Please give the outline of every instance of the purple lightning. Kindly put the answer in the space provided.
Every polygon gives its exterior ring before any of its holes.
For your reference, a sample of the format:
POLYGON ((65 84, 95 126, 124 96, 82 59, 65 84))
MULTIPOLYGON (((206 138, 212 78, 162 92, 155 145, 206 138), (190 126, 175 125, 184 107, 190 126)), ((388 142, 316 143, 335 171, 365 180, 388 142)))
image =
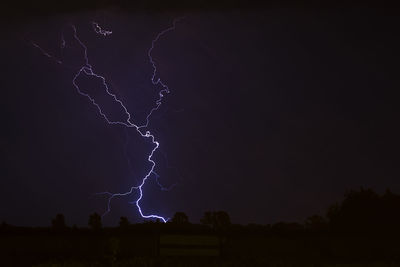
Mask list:
MULTIPOLYGON (((169 220, 162 216, 154 214, 144 214, 140 205, 143 195, 143 187, 152 174, 154 175, 157 183, 163 191, 171 189, 174 185, 170 188, 166 188, 161 185, 158 180, 159 176, 155 171, 156 163, 153 159, 154 154, 160 145, 153 134, 148 130, 144 130, 148 127, 150 118, 153 112, 159 109, 164 95, 170 92, 168 86, 162 82, 160 78, 156 79, 157 71, 156 63, 151 55, 156 43, 162 36, 176 28, 176 23, 183 18, 178 18, 173 20, 172 26, 162 31, 152 40, 150 48, 147 54, 153 69, 151 80, 153 85, 161 85, 162 89, 160 90, 158 99, 155 101, 155 105, 147 115, 145 124, 140 126, 131 121, 131 115, 125 105, 115 94, 111 92, 104 76, 95 73, 93 66, 89 63, 88 50, 86 46, 78 36, 76 27, 72 25, 74 39, 77 41, 82 48, 84 53, 84 64, 74 76, 72 82, 78 93, 83 96, 88 98, 98 111, 101 117, 110 125, 120 125, 129 128, 135 129, 140 136, 149 140, 154 145, 151 151, 147 157, 147 159, 151 166, 139 185, 131 187, 129 191, 122 193, 101 192, 96 194, 103 195, 108 195, 107 209, 103 215, 104 216, 110 212, 112 199, 116 197, 131 195, 136 189, 139 193, 139 197, 131 204, 135 204, 141 216, 147 219, 158 219, 166 223, 169 220), (76 81, 82 75, 93 77, 102 81, 105 91, 123 110, 126 115, 126 119, 122 120, 113 120, 108 117, 93 97, 82 91, 76 81)), ((112 31, 103 30, 98 23, 92 22, 93 29, 98 34, 105 36, 112 34, 112 31)), ((42 54, 60 64, 63 64, 62 61, 52 56, 38 45, 31 41, 32 45, 40 50, 42 54)), ((66 45, 63 35, 61 35, 61 49, 63 49, 66 45)))
MULTIPOLYGON (((40 50, 43 55, 47 57, 52 59, 59 64, 62 64, 62 61, 58 59, 57 59, 51 55, 43 49, 37 44, 35 42, 31 41, 31 44, 35 47, 40 50)), ((64 44, 65 46, 65 43, 64 44)))
POLYGON ((97 22, 92 22, 92 25, 95 32, 104 36, 107 36, 112 34, 112 31, 103 30, 97 22))
POLYGON ((146 117, 146 124, 142 126, 140 126, 140 128, 145 127, 147 127, 149 123, 149 119, 153 112, 157 110, 161 104, 162 102, 162 98, 164 97, 164 93, 170 93, 170 91, 167 85, 162 82, 160 78, 156 79, 157 69, 156 64, 151 54, 157 41, 164 35, 169 32, 175 29, 176 25, 176 23, 180 20, 184 18, 185 17, 181 17, 173 20, 172 26, 164 30, 157 34, 157 35, 152 41, 151 46, 147 53, 148 57, 153 69, 152 78, 151 76, 151 81, 153 85, 161 85, 163 89, 159 91, 159 97, 154 108, 152 108, 146 117))

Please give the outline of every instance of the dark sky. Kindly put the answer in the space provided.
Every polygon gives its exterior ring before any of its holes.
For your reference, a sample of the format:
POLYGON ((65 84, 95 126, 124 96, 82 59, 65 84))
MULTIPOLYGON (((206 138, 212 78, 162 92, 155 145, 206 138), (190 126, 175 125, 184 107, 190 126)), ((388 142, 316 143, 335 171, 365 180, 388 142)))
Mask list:
MULTIPOLYGON (((161 79, 172 89, 152 119, 150 128, 162 145, 155 156, 159 181, 167 186, 177 184, 170 192, 159 190, 153 176, 144 188, 143 210, 147 213, 153 212, 170 218, 177 210, 187 213, 192 222, 197 222, 206 210, 226 210, 234 223, 273 223, 279 221, 301 221, 308 216, 317 213, 323 214, 329 205, 340 200, 346 190, 369 186, 381 193, 387 188, 400 194, 399 167, 399 109, 397 91, 400 87, 398 71, 399 53, 398 18, 383 9, 317 9, 268 7, 263 9, 188 11, 175 30, 160 39, 153 52, 161 79)), ((106 197, 93 195, 101 191, 123 192, 136 185, 149 168, 145 158, 151 146, 132 131, 107 125, 87 99, 77 93, 71 82, 77 66, 82 65, 82 50, 72 42, 70 23, 76 25, 80 37, 87 45, 90 60, 96 71, 106 77, 112 91, 123 100, 137 123, 143 122, 146 113, 153 107, 159 88, 150 84, 152 69, 147 57, 147 51, 156 33, 170 26, 173 18, 183 14, 174 12, 124 12, 115 8, 105 10, 50 14, 27 18, 7 24, 0 44, 2 105, 0 208, 0 219, 16 225, 48 225, 56 213, 64 213, 68 224, 86 225, 89 213, 103 213, 106 208, 106 197), (67 64, 60 65, 44 56, 27 41, 32 39, 53 55, 62 57, 67 64), (114 33, 106 38, 95 34, 90 26, 94 20, 114 33), (65 37, 68 48, 60 55, 61 32, 65 37)), ((112 200, 112 212, 104 218, 105 225, 116 225, 120 216, 127 216, 132 222, 141 221, 134 205, 128 203, 137 199, 137 194, 112 200)), ((81 81, 88 92, 101 98, 102 87, 98 81, 81 81)), ((109 114, 121 114, 105 101, 109 114)))

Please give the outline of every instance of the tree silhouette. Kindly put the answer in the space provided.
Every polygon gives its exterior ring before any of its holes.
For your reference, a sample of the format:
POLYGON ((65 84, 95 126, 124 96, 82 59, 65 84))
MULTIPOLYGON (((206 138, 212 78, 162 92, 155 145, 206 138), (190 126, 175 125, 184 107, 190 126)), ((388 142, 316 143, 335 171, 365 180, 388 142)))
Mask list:
POLYGON ((126 228, 130 226, 130 223, 127 217, 122 216, 121 218, 120 216, 119 227, 122 228, 126 228))
POLYGON ((381 199, 382 203, 382 208, 380 209, 381 213, 381 222, 385 222, 388 224, 384 226, 380 226, 385 228, 387 232, 390 231, 400 233, 400 227, 399 229, 400 221, 400 217, 398 214, 400 210, 400 195, 393 194, 390 190, 387 189, 385 193, 382 197, 381 199))
POLYGON ((217 228, 222 229, 224 229, 230 226, 231 224, 230 218, 227 212, 223 211, 218 211, 217 213, 216 211, 216 216, 217 228))
POLYGON ((327 222, 325 218, 319 215, 312 215, 306 219, 304 224, 305 228, 312 231, 319 232, 324 230, 327 229, 327 222))
POLYGON ((92 230, 97 230, 101 228, 102 226, 101 218, 99 214, 95 213, 94 213, 90 215, 89 218, 88 224, 90 228, 94 229, 92 230))
POLYGON ((213 212, 208 211, 204 213, 203 218, 201 218, 200 222, 202 222, 200 223, 204 225, 211 226, 211 227, 215 224, 214 221, 214 216, 213 212))
POLYGON ((188 216, 183 212, 176 212, 171 222, 175 224, 185 224, 189 223, 188 216))
POLYGON ((356 233, 364 232, 368 232, 368 229, 374 228, 374 226, 380 218, 379 213, 379 196, 375 192, 370 189, 365 190, 363 188, 359 191, 351 190, 345 194, 345 198, 334 216, 330 218, 332 222, 333 227, 340 231, 356 233))
POLYGON ((331 229, 335 232, 351 234, 379 234, 386 233, 391 234, 396 233, 400 234, 399 226, 400 220, 398 214, 400 207, 400 197, 387 190, 382 197, 370 189, 365 189, 361 188, 359 191, 351 190, 345 194, 345 198, 342 203, 332 205, 328 210, 327 215, 331 229))
POLYGON ((64 215, 62 214, 57 214, 55 218, 52 221, 52 226, 54 229, 61 230, 66 228, 65 219, 64 215))
POLYGON ((212 212, 208 211, 209 212, 205 212, 203 218, 200 220, 203 225, 206 225, 211 227, 217 230, 222 230, 228 228, 231 224, 230 218, 227 212, 223 211, 212 212))

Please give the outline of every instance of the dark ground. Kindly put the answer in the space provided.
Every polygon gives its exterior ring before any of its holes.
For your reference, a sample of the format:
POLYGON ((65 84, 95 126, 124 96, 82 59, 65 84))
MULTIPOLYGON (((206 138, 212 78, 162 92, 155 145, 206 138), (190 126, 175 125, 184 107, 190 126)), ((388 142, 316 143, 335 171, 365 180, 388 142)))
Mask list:
POLYGON ((57 215, 50 228, 32 228, 14 227, 3 223, 0 229, 0 246, 1 256, 4 266, 176 266, 400 266, 400 234, 397 212, 400 206, 400 196, 387 191, 384 195, 378 195, 370 189, 347 192, 343 202, 332 205, 325 216, 315 215, 309 217, 303 224, 281 222, 271 225, 232 225, 226 212, 206 212, 200 224, 190 224, 185 213, 176 213, 172 220, 166 224, 158 222, 147 222, 140 224, 130 224, 125 218, 121 218, 120 227, 110 228, 101 228, 101 217, 95 214, 90 215, 89 228, 66 227, 63 215, 57 215), (219 255, 213 256, 193 256, 192 252, 212 247, 217 250, 219 255), (162 248, 176 249, 178 256, 167 256, 162 248), (217 243, 202 241, 189 241, 200 237, 215 238, 217 243), (169 236, 169 243, 165 241, 165 236, 169 236))

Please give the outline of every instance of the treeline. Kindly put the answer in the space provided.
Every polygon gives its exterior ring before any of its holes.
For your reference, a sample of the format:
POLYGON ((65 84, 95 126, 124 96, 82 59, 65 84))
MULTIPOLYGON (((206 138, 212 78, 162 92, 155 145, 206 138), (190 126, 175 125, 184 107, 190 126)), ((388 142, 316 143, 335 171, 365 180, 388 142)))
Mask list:
MULTIPOLYGON (((103 231, 113 229, 121 231, 150 230, 148 231, 159 230, 186 232, 218 232, 222 233, 235 232, 240 232, 274 234, 285 235, 308 234, 363 235, 383 235, 400 236, 400 195, 395 194, 388 190, 381 196, 371 189, 365 189, 361 188, 360 190, 352 190, 346 193, 342 202, 331 205, 327 210, 325 215, 314 215, 310 216, 302 223, 279 222, 271 225, 260 225, 254 224, 242 225, 232 224, 228 213, 224 211, 211 211, 205 212, 199 223, 191 223, 187 215, 182 212, 177 212, 167 223, 163 223, 157 220, 134 224, 130 223, 127 217, 120 217, 119 226, 115 228, 103 228, 101 217, 97 212, 90 215, 88 221, 88 228, 68 227, 65 222, 65 218, 63 214, 57 214, 51 222, 51 226, 50 230, 58 232, 69 231, 73 230, 78 231, 103 231)), ((3 222, 0 228, 0 232, 14 232, 22 227, 15 227, 3 222)))

